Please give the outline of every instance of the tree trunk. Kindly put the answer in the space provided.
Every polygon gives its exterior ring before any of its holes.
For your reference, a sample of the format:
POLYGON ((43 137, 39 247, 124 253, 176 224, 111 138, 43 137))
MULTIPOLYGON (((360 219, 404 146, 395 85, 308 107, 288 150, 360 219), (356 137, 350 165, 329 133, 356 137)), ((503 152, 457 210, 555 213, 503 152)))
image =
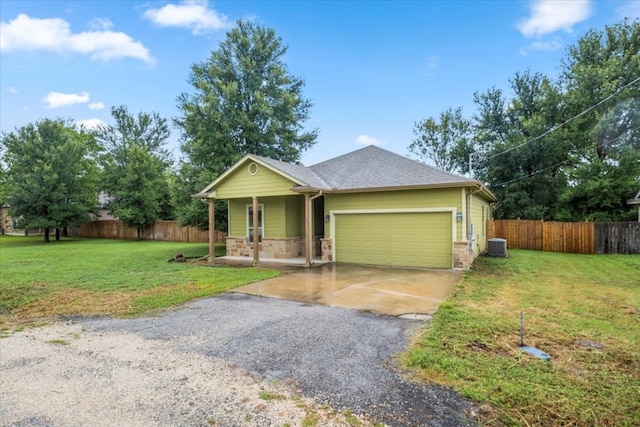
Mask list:
POLYGON ((136 240, 140 240, 141 232, 141 228, 139 227, 137 227, 137 235, 136 240))
POLYGON ((45 228, 44 231, 44 242, 48 243, 50 242, 49 235, 49 228, 45 228))
POLYGON ((66 225, 64 228, 63 226, 63 231, 62 233, 63 237, 68 237, 68 228, 66 225))
POLYGON ((60 230, 61 229, 57 228, 55 230, 55 240, 58 241, 60 240, 60 230))

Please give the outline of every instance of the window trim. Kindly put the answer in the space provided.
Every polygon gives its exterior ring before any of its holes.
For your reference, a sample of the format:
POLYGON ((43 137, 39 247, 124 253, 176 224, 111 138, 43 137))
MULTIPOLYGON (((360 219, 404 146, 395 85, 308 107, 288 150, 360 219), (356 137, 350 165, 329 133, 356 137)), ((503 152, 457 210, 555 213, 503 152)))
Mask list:
MULTIPOLYGON (((251 218, 250 212, 253 208, 253 204, 245 204, 246 224, 246 234, 248 243, 252 244, 253 233, 250 230, 250 216, 251 218)), ((264 240, 265 227, 264 229, 265 215, 264 203, 258 203, 258 211, 262 213, 259 217, 260 221, 259 227, 259 243, 264 240)))

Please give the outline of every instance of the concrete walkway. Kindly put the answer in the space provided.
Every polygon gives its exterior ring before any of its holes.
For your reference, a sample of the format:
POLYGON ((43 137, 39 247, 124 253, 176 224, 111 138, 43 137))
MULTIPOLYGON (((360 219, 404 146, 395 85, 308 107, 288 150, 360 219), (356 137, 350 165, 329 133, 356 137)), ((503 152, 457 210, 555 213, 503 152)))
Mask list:
POLYGON ((442 300, 447 297, 461 276, 461 272, 445 270, 411 269, 368 266, 345 264, 327 264, 316 268, 296 270, 278 277, 234 289, 233 292, 304 302, 308 302, 338 307, 351 308, 395 316, 410 314, 433 314, 442 300))

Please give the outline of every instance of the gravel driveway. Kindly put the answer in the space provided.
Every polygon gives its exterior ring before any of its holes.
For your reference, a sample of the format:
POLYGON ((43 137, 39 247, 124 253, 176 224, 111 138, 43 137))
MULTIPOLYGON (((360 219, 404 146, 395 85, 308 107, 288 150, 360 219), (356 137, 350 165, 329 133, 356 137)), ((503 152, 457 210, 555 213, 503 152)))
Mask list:
POLYGON ((474 425, 465 414, 472 413, 473 407, 452 391, 438 386, 422 386, 406 380, 394 367, 393 356, 406 348, 408 341, 423 323, 419 321, 376 315, 359 311, 238 294, 225 294, 193 302, 159 316, 134 319, 75 319, 43 328, 22 331, 0 341, 0 424, 15 426, 139 425, 176 426, 208 425, 223 426, 268 426, 301 425, 303 418, 315 417, 318 425, 350 425, 349 413, 358 414, 361 425, 368 425, 372 419, 393 426, 457 426, 474 425))

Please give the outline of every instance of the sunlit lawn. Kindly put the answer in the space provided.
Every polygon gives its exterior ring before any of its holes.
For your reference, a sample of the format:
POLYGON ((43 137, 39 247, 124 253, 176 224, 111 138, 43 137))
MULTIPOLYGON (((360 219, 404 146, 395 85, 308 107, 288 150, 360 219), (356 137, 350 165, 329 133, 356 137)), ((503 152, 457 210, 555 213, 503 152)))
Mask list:
POLYGON ((450 386, 484 405, 483 419, 488 425, 575 426, 640 426, 640 255, 581 255, 515 250, 509 250, 509 258, 478 258, 473 268, 457 286, 452 297, 442 305, 420 339, 406 356, 408 365, 417 368, 424 378, 450 386), (519 349, 519 311, 525 313, 525 344, 541 349, 553 356, 550 363, 524 355, 519 349))
POLYGON ((150 310, 167 308, 195 298, 214 295, 232 288, 278 275, 278 271, 255 268, 209 267, 195 261, 183 263, 167 262, 179 253, 189 257, 205 256, 208 251, 208 244, 171 242, 141 241, 124 241, 100 239, 63 239, 58 242, 42 243, 42 237, 0 236, 0 327, 53 315, 104 315, 127 316, 136 315, 150 310))

